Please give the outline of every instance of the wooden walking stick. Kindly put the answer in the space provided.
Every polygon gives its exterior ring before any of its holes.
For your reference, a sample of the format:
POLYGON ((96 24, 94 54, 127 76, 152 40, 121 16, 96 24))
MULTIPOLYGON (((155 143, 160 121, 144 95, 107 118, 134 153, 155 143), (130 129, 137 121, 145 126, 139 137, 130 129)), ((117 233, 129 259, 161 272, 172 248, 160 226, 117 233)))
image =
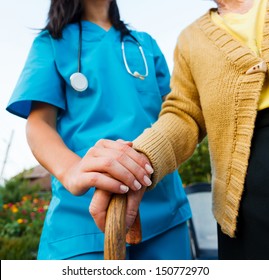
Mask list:
POLYGON ((132 245, 140 243, 142 237, 139 213, 132 227, 131 227, 126 236, 126 210, 127 198, 126 194, 114 194, 110 202, 106 218, 105 232, 104 255, 104 260, 124 260, 126 257, 126 242, 132 245))

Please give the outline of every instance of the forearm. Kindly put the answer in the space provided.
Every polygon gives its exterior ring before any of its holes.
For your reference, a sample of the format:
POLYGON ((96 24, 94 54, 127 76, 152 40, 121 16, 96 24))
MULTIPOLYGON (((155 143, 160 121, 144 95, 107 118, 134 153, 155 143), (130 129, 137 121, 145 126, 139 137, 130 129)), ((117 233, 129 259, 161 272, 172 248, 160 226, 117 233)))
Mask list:
POLYGON ((33 154, 40 164, 43 166, 53 175, 60 181, 61 181, 63 185, 68 185, 65 181, 65 174, 68 169, 73 165, 82 159, 78 156, 67 147, 55 129, 54 129, 47 123, 39 119, 35 118, 34 113, 29 118, 27 122, 26 131, 28 143, 33 154))
POLYGON ((134 148, 139 151, 144 153, 148 158, 153 166, 154 172, 152 179, 153 183, 151 188, 167 174, 177 169, 179 165, 189 158, 193 153, 198 142, 201 141, 206 134, 206 130, 200 100, 199 93, 193 78, 191 70, 187 61, 182 55, 177 45, 175 52, 174 61, 174 69, 171 81, 171 91, 164 102, 158 121, 155 123, 134 141, 134 148))
POLYGON ((186 122, 177 116, 172 116, 172 114, 167 114, 161 117, 151 128, 147 129, 137 138, 133 141, 133 146, 136 150, 145 154, 149 160, 154 170, 154 172, 151 177, 152 183, 150 189, 154 188, 159 181, 166 175, 176 170, 182 162, 183 162, 191 156, 196 146, 198 139, 198 133, 197 126, 192 124, 192 121, 186 122))
POLYGON ((71 151, 65 144, 56 130, 57 110, 54 106, 43 103, 35 103, 28 118, 26 132, 29 145, 36 159, 52 174, 62 183, 65 188, 75 195, 81 195, 86 192, 89 188, 94 187, 115 193, 125 193, 130 189, 135 191, 140 189, 143 185, 148 187, 151 183, 148 177, 148 173, 153 173, 148 163, 147 159, 132 149, 128 143, 123 143, 107 140, 99 140, 95 145, 89 149, 85 155, 81 158, 71 151))

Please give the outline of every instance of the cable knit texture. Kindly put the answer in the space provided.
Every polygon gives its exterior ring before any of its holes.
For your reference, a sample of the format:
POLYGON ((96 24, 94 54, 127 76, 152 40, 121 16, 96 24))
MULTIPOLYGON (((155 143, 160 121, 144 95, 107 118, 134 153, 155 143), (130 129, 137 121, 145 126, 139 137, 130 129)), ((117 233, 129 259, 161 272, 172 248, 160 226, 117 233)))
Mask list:
POLYGON ((134 141, 134 147, 148 156, 154 168, 152 188, 164 176, 174 170, 183 162, 191 156, 197 145, 207 134, 208 138, 212 171, 213 203, 213 213, 223 232, 232 237, 236 237, 236 225, 239 207, 244 185, 257 110, 258 102, 266 74, 262 72, 245 74, 250 68, 264 61, 269 65, 269 4, 266 14, 261 58, 256 56, 251 50, 242 44, 211 21, 210 11, 186 28, 179 36, 174 55, 174 68, 171 83, 171 92, 163 105, 159 120, 134 141))

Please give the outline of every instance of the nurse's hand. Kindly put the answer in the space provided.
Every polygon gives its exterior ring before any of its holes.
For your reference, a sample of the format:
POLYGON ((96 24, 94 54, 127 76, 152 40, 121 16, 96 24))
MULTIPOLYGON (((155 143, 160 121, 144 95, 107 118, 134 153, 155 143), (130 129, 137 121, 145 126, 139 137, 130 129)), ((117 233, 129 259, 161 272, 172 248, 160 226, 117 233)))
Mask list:
MULTIPOLYGON (((89 210, 96 224, 100 230, 105 231, 105 226, 107 210, 111 199, 112 193, 101 190, 96 189, 94 195, 90 204, 89 210)), ((139 206, 144 194, 146 187, 142 187, 139 191, 133 192, 135 191, 130 190, 127 195, 126 221, 126 229, 128 232, 128 230, 133 224, 137 215, 139 206)))
POLYGON ((104 140, 99 140, 93 147, 89 149, 86 155, 82 159, 71 166, 65 173, 64 184, 71 193, 75 195, 80 195, 86 192, 90 187, 94 187, 113 193, 126 193, 130 190, 136 191, 140 190, 143 186, 150 186, 151 184, 150 176, 153 171, 146 156, 134 150, 131 142, 104 140))

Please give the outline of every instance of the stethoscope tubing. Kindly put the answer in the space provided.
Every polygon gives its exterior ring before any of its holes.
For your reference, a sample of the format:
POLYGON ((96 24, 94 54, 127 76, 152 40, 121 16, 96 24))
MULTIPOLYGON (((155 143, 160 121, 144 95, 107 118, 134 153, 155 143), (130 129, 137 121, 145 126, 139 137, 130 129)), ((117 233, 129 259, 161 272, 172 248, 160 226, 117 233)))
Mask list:
POLYGON ((78 47, 79 45, 78 50, 78 72, 81 73, 81 64, 82 48, 82 25, 80 20, 79 23, 79 38, 78 47))
MULTIPOLYGON (((81 72, 81 68, 82 62, 81 63, 82 51, 82 26, 81 21, 78 22, 79 28, 78 48, 77 63, 78 67, 77 68, 77 72, 73 73, 70 77, 71 86, 78 92, 81 92, 85 91, 88 87, 88 81, 86 76, 81 72)), ((144 63, 145 70, 145 74, 141 74, 137 71, 132 72, 129 67, 126 56, 125 49, 124 38, 126 35, 121 38, 121 46, 123 59, 125 67, 128 73, 132 76, 139 79, 144 80, 148 75, 148 66, 146 58, 142 47, 140 43, 132 34, 127 34, 134 40, 138 47, 144 63)))

